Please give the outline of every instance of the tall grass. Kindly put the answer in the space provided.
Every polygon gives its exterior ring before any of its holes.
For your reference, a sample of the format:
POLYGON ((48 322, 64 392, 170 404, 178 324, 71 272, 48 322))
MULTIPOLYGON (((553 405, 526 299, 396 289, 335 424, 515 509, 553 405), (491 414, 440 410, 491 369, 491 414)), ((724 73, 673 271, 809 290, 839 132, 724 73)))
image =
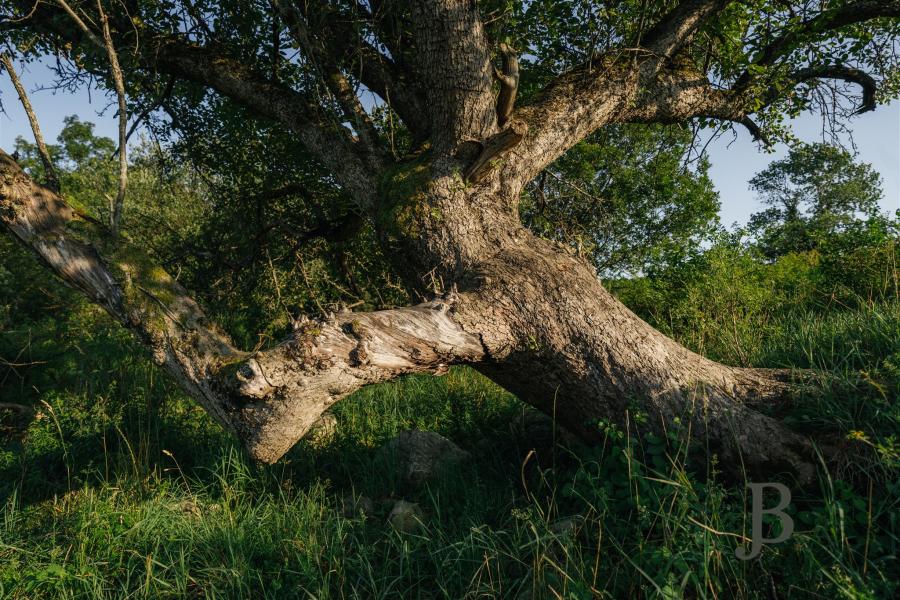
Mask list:
POLYGON ((737 561, 733 550, 750 531, 744 491, 719 481, 717 460, 700 460, 677 439, 637 438, 602 422, 605 442, 596 447, 564 446, 517 425, 527 408, 470 369, 454 369, 444 378, 414 377, 362 391, 337 406, 338 433, 324 443, 302 443, 275 467, 256 467, 197 407, 169 385, 128 340, 91 311, 71 318, 67 326, 86 333, 90 352, 70 348, 53 362, 30 369, 55 369, 52 386, 46 373, 27 376, 39 389, 19 387, 15 398, 35 405, 35 417, 23 435, 5 434, 0 462, 0 598, 792 598, 893 598, 897 591, 900 482, 897 477, 898 387, 900 383, 900 304, 886 304, 820 314, 792 314, 772 329, 753 358, 758 364, 820 368, 823 381, 807 391, 790 418, 801 428, 832 431, 856 462, 840 476, 820 471, 819 491, 796 495, 790 509, 798 530, 788 542, 765 548, 758 561, 737 561), (408 488, 378 448, 399 431, 412 428, 438 431, 472 452, 472 458, 421 489, 408 488), (412 534, 397 533, 386 524, 387 512, 398 497, 421 504, 425 515, 423 528, 412 534), (345 513, 343 497, 362 494, 374 500, 373 515, 345 513))

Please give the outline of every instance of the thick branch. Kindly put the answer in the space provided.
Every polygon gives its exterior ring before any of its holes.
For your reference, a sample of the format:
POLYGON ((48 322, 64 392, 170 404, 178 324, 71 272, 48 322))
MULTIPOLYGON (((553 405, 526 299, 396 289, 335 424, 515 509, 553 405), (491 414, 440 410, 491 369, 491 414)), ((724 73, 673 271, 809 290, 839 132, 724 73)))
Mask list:
MULTIPOLYGON (((304 94, 259 73, 243 60, 235 58, 217 49, 187 43, 178 37, 162 35, 144 28, 138 57, 145 67, 156 73, 161 72, 198 83, 234 100, 258 116, 270 119, 285 126, 296 134, 300 143, 328 170, 361 207, 368 208, 375 204, 372 181, 372 170, 349 131, 339 123, 323 114, 319 106, 304 94)), ((57 17, 62 12, 42 4, 34 13, 29 22, 35 28, 44 30, 71 42, 81 42, 79 31, 70 27, 60 27, 57 17)), ((122 33, 113 29, 113 37, 122 33)))
POLYGON ((483 360, 484 350, 479 336, 465 331, 454 318, 453 298, 406 308, 363 314, 343 313, 323 321, 301 323, 289 339, 275 348, 250 355, 236 350, 228 338, 211 325, 200 307, 170 275, 122 237, 113 239, 93 221, 83 219, 55 193, 33 182, 10 156, 0 151, 0 221, 14 236, 36 253, 52 272, 106 310, 123 325, 135 332, 160 364, 225 427, 236 434, 257 461, 274 462, 293 446, 331 404, 365 385, 389 380, 406 373, 423 372, 441 373, 451 364, 483 360))
POLYGON ((502 58, 502 69, 495 69, 495 78, 499 81, 500 89, 497 100, 497 118, 498 126, 503 127, 509 119, 513 111, 519 83, 519 62, 515 50, 505 43, 501 43, 499 48, 502 58))
POLYGON ((484 360, 484 352, 479 336, 466 332, 453 318, 452 302, 437 301, 413 307, 362 314, 343 313, 324 321, 306 322, 300 325, 292 339, 273 349, 256 355, 240 365, 233 378, 238 395, 251 400, 244 408, 247 418, 256 424, 260 435, 247 440, 248 448, 257 459, 272 463, 281 457, 308 429, 331 404, 365 385, 386 381, 407 373, 422 372, 443 373, 451 364, 484 360))
POLYGON ((60 191, 60 181, 48 150, 37 118, 24 87, 19 79, 10 56, 4 53, 0 55, 0 59, 9 76, 18 95, 31 127, 40 158, 44 167, 48 187, 56 192, 60 191))
POLYGON ((876 106, 877 83, 872 76, 859 69, 843 66, 822 66, 802 69, 792 74, 792 79, 797 83, 814 79, 838 79, 859 85, 862 89, 863 93, 861 105, 856 114, 874 110, 876 106))
POLYGON ((319 70, 327 86, 341 106, 347 118, 351 119, 361 141, 368 152, 379 157, 380 162, 386 158, 381 148, 377 132, 366 111, 349 81, 340 69, 337 58, 331 54, 319 38, 312 34, 304 17, 294 5, 284 0, 273 0, 274 5, 287 25, 292 36, 319 70))
POLYGON ((159 69, 208 86, 246 106, 256 114, 284 124, 297 135, 304 147, 334 174, 340 184, 364 209, 374 206, 376 200, 371 182, 372 170, 361 157, 357 143, 352 140, 347 130, 338 124, 319 117, 319 107, 308 101, 305 95, 262 76, 242 62, 201 47, 188 45, 175 40, 167 40, 158 46, 155 63, 159 69))
POLYGON ((703 23, 729 5, 729 0, 684 0, 641 37, 640 45, 658 55, 667 58, 671 58, 688 42, 703 23))

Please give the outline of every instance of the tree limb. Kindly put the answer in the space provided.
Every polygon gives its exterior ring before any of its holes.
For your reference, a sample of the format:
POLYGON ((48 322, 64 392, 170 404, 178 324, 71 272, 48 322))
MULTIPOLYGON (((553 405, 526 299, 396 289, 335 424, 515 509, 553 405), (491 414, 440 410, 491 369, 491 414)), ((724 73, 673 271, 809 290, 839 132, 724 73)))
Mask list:
POLYGON ((345 128, 326 119, 319 118, 319 107, 311 103, 305 95, 262 76, 241 61, 211 51, 202 47, 188 45, 176 40, 168 39, 156 46, 156 64, 159 69, 207 86, 247 107, 256 114, 284 124, 297 135, 300 142, 321 163, 335 175, 339 184, 366 210, 376 203, 371 182, 372 170, 360 156, 358 147, 345 128))
POLYGON ((377 156, 379 163, 386 162, 386 155, 380 144, 378 134, 366 111, 347 78, 342 72, 335 57, 331 55, 325 46, 310 30, 305 18, 293 4, 285 0, 271 0, 287 26, 290 33, 311 60, 318 68, 326 85, 341 106, 347 118, 352 120, 355 129, 362 143, 370 154, 377 156))
POLYGON ((57 194, 33 182, 10 156, 0 150, 0 221, 17 239, 32 250, 64 282, 82 292, 137 335, 156 361, 222 425, 242 441, 254 459, 274 463, 301 438, 329 406, 363 386, 415 372, 443 373, 450 364, 476 362, 486 358, 480 336, 466 331, 454 318, 454 296, 406 308, 367 313, 341 313, 320 321, 300 320, 290 338, 268 350, 252 353, 241 352, 206 316, 184 288, 140 249, 123 237, 108 241, 108 234, 88 220, 72 226, 81 217, 57 194))
MULTIPOLYGON (((298 140, 320 163, 334 175, 337 183, 351 195, 360 207, 367 210, 375 205, 374 187, 371 182, 372 170, 363 157, 358 144, 345 127, 321 115, 321 108, 306 95, 259 73, 244 61, 233 57, 221 50, 189 43, 177 36, 166 35, 145 29, 138 57, 145 68, 191 81, 213 90, 239 103, 256 115, 283 124, 297 135, 298 140)), ((79 42, 75 29, 58 26, 57 12, 45 5, 31 17, 31 24, 65 40, 79 42)))
POLYGON ((502 130, 485 141, 481 152, 464 173, 465 180, 471 183, 479 183, 495 166, 495 162, 521 142, 528 129, 527 124, 521 121, 512 121, 502 130))
POLYGON ((47 147, 36 115, 31 104, 26 91, 17 74, 11 57, 4 53, 0 55, 0 60, 5 68, 16 90, 31 127, 40 158, 44 167, 48 186, 52 191, 60 192, 60 181, 47 147))
POLYGON ((127 152, 127 130, 128 120, 124 79, 112 38, 109 26, 109 20, 102 6, 101 1, 97 0, 97 9, 100 16, 104 45, 108 58, 118 101, 119 117, 119 167, 118 188, 111 216, 111 222, 110 226, 113 236, 117 236, 120 229, 127 186, 128 171, 127 152))
POLYGON ((873 77, 860 69, 844 66, 834 65, 830 66, 810 67, 795 71, 791 76, 794 81, 798 83, 812 79, 838 79, 857 84, 862 88, 863 93, 861 105, 855 114, 859 114, 874 110, 876 106, 877 83, 873 77))
POLYGON ((640 38, 640 45, 661 57, 671 58, 688 42, 703 23, 726 7, 730 0, 683 0, 640 38))
POLYGON ((497 120, 498 126, 503 127, 509 119, 513 111, 519 83, 519 63, 515 50, 505 43, 501 43, 499 48, 502 58, 502 70, 494 68, 494 75, 500 85, 500 90, 497 100, 497 120))
MULTIPOLYGON (((883 17, 900 17, 900 0, 861 0, 835 8, 825 10, 798 26, 791 26, 787 31, 773 39, 756 54, 750 61, 752 65, 760 67, 770 66, 792 50, 799 41, 849 25, 883 17)), ((736 81, 733 87, 737 89, 745 89, 755 78, 748 68, 736 81)))

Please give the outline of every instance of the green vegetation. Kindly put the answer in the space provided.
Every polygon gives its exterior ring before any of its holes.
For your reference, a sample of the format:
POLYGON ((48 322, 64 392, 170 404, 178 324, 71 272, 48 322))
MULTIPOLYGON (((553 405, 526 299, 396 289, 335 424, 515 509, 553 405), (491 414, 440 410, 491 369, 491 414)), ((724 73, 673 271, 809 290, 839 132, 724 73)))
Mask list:
MULTIPOLYGON (((604 443, 588 448, 534 417, 533 411, 471 369, 456 368, 444 377, 417 376, 366 389, 335 406, 336 432, 303 442, 275 466, 258 467, 142 353, 140 346, 98 309, 47 277, 32 257, 4 236, 0 244, 0 598, 464 598, 893 598, 898 590, 900 542, 900 297, 898 291, 897 220, 873 211, 857 215, 852 207, 833 219, 798 218, 789 223, 770 211, 752 222, 766 227, 715 235, 707 249, 686 254, 689 241, 714 228, 714 216, 680 225, 675 252, 651 252, 637 259, 646 276, 609 281, 614 292, 652 324, 697 351, 729 364, 816 369, 815 377, 781 417, 829 446, 815 489, 796 490, 789 510, 798 528, 789 542, 764 548, 761 559, 743 562, 733 556, 741 535, 750 535, 749 499, 741 483, 723 479, 717 460, 679 438, 663 439, 597 422, 604 443), (437 431, 470 452, 473 457, 421 487, 410 487, 380 447, 400 432, 411 429, 437 431), (425 524, 412 534, 393 531, 386 519, 397 498, 420 504, 425 524), (770 241, 786 226, 796 239, 816 240, 812 246, 771 253, 770 241), (362 495, 373 502, 370 512, 347 510, 362 495)), ((240 338, 259 323, 274 336, 282 327, 287 307, 307 309, 329 298, 320 279, 288 295, 297 273, 284 257, 266 262, 271 270, 247 276, 258 287, 248 299, 236 281, 230 291, 197 256, 179 256, 188 247, 214 248, 225 242, 207 237, 221 207, 187 172, 174 170, 160 150, 137 152, 130 203, 130 234, 200 290, 206 306, 240 338), (190 192, 197 201, 187 208, 173 199, 190 192), (286 296, 272 292, 281 280, 286 296)), ((64 186, 96 217, 105 209, 88 190, 114 184, 102 174, 109 144, 92 137, 89 125, 73 120, 53 151, 65 168, 64 186)), ((580 209, 559 187, 550 196, 550 211, 580 209)), ((584 242, 533 224, 540 232, 574 245, 584 242)), ((705 185, 702 174, 674 186, 705 185)), ((390 288, 369 282, 367 297, 390 288)), ((561 167, 559 175, 578 182, 578 173, 561 167)), ((826 214, 814 197, 807 213, 826 214)), ((639 222, 629 245, 644 240, 639 222)), ((366 241, 345 251, 364 255, 366 241)), ((635 409, 632 422, 638 427, 645 416, 635 409)), ((21 142, 26 164, 34 154, 21 142)))
MULTIPOLYGON (((26 400, 37 412, 25 431, 15 430, 8 414, 0 462, 0 596, 13 598, 190 597, 532 597, 590 598, 592 587, 604 597, 707 597, 766 598, 769 586, 794 590, 789 597, 891 598, 896 589, 898 538, 898 393, 900 389, 900 304, 895 301, 778 317, 774 296, 769 298, 770 327, 758 339, 707 329, 705 344, 736 356, 753 346, 758 364, 823 368, 828 392, 805 395, 792 416, 803 429, 832 432, 845 448, 846 463, 838 475, 821 472, 820 489, 796 495, 791 509, 798 531, 789 542, 764 549, 761 561, 743 563, 733 557, 735 534, 749 531, 744 492, 717 477, 716 464, 688 456, 678 440, 638 439, 607 425, 605 444, 594 449, 556 444, 510 425, 525 408, 471 370, 457 369, 444 378, 416 377, 366 390, 337 406, 337 435, 321 444, 302 443, 283 462, 265 469, 249 464, 231 440, 142 357, 135 344, 94 308, 74 302, 55 320, 45 316, 28 324, 31 343, 15 362, 33 366, 5 368, 1 402, 26 400), (412 428, 438 431, 472 452, 474 458, 419 490, 406 489, 376 448, 400 431, 412 428), (425 510, 425 527, 415 534, 396 534, 385 522, 392 498, 417 501, 425 510), (376 509, 369 517, 341 514, 342 497, 353 494, 374 498, 376 509)), ((3 330, 3 357, 10 356, 12 341, 23 324, 3 330)))

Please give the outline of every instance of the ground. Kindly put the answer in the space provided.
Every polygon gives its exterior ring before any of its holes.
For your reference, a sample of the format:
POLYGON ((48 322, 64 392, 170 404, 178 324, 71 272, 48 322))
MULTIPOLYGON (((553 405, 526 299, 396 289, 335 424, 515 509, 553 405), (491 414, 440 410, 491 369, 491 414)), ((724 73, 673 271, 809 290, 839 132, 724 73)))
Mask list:
POLYGON ((471 370, 457 367, 444 377, 418 376, 363 390, 337 406, 335 434, 300 444, 282 461, 271 467, 255 467, 232 440, 153 366, 126 335, 95 308, 83 306, 55 322, 54 331, 34 331, 21 363, 41 357, 40 373, 18 381, 14 371, 6 372, 1 401, 27 397, 37 412, 24 434, 18 429, 23 415, 4 412, 0 480, 0 598, 277 598, 288 597, 344 598, 592 598, 891 598, 897 589, 900 485, 897 475, 896 439, 900 374, 900 304, 888 304, 795 316, 770 328, 749 357, 757 365, 819 368, 822 386, 804 393, 787 417, 799 430, 832 432, 844 447, 845 463, 820 472, 817 489, 797 490, 790 508, 798 529, 786 543, 765 548, 760 560, 742 562, 733 556, 741 534, 749 534, 749 499, 742 486, 719 478, 717 462, 678 441, 636 437, 606 424, 604 445, 586 449, 530 415, 531 410, 471 370), (473 458, 450 468, 422 487, 412 488, 378 449, 399 432, 411 429, 437 431, 471 453, 473 458), (398 499, 420 504, 424 524, 410 533, 396 532, 386 521, 398 499), (371 510, 347 510, 349 496, 370 498, 371 510), (48 358, 44 350, 62 338, 65 346, 48 358))

